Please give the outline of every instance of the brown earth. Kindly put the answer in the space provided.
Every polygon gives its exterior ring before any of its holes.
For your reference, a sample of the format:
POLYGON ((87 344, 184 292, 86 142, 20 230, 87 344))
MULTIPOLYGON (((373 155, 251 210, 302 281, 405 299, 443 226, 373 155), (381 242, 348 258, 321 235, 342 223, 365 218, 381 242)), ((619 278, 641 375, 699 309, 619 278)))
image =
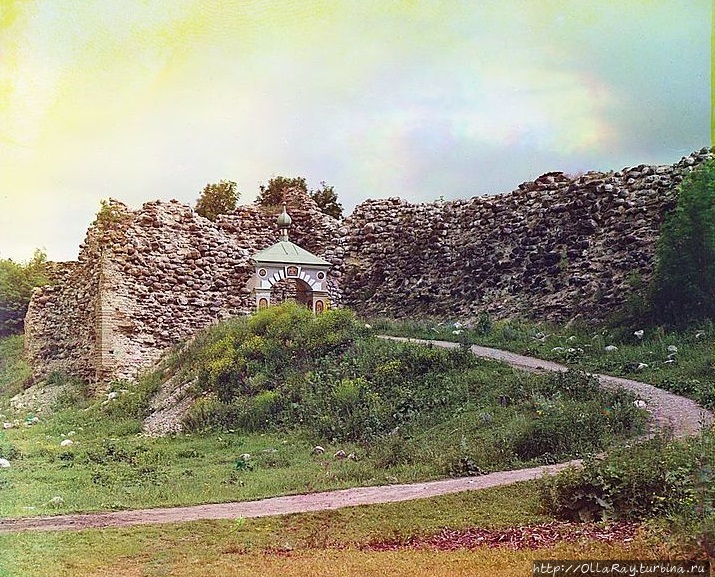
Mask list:
MULTIPOLYGON (((451 479, 405 485, 362 487, 327 492, 269 498, 256 501, 213 504, 195 506, 13 519, 0 519, 0 532, 9 532, 33 530, 63 530, 137 525, 211 519, 229 519, 267 516, 333 509, 350 506, 395 502, 505 485, 538 478, 544 475, 552 475, 570 466, 579 466, 580 460, 557 465, 498 472, 482 476, 451 479)), ((694 435, 704 426, 712 426, 713 415, 693 401, 641 382, 602 375, 595 375, 605 387, 619 386, 633 391, 645 401, 652 416, 653 428, 669 427, 676 436, 694 435)), ((559 364, 495 349, 473 346, 472 351, 475 355, 505 362, 517 368, 530 371, 564 371, 568 368, 559 364)), ((458 347, 457 343, 394 338, 445 347, 458 347)))

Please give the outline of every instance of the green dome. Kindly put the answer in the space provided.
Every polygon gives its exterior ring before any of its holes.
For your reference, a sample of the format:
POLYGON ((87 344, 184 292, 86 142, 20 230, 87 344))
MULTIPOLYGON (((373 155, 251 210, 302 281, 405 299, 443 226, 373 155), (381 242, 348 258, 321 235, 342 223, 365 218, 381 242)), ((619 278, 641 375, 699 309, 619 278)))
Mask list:
POLYGON ((286 203, 283 203, 283 209, 282 213, 278 216, 277 220, 277 224, 279 228, 287 228, 291 226, 292 220, 286 209, 286 203))

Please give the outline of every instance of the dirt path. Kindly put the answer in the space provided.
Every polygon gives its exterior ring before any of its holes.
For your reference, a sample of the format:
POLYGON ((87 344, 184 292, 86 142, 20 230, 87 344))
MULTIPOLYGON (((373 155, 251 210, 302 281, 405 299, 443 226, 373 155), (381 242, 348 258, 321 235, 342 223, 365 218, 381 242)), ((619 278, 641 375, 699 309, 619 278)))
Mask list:
MULTIPOLYGON (((477 490, 534 479, 546 474, 551 475, 571 465, 578 465, 580 460, 556 465, 493 473, 487 475, 404 485, 361 487, 328 492, 270 498, 256 501, 215 504, 183 507, 12 519, 0 519, 0 533, 33 530, 46 531, 124 526, 210 519, 228 519, 255 517, 335 509, 342 507, 402 501, 470 490, 477 490)), ((712 425, 713 415, 690 400, 640 382, 603 375, 595 375, 604 386, 620 386, 633 391, 643 399, 652 415, 654 427, 671 427, 675 434, 681 436, 696 434, 703 425, 712 425)), ((477 356, 502 361, 522 370, 535 371, 567 371, 567 366, 496 349, 474 346, 470 349, 477 356)), ((453 342, 385 337, 401 341, 408 341, 450 348, 460 346, 453 342)))
MULTIPOLYGON (((700 406, 694 401, 642 382, 600 374, 593 374, 604 387, 621 387, 633 392, 646 402, 646 408, 652 414, 654 429, 671 428, 674 434, 681 437, 697 434, 703 426, 713 426, 713 414, 700 406)), ((504 362, 516 368, 533 372, 564 372, 568 370, 567 366, 550 361, 525 356, 503 350, 473 345, 470 350, 477 356, 504 362)), ((448 348, 460 347, 459 343, 395 337, 382 337, 392 340, 432 345, 448 348)))
POLYGON ((478 477, 468 477, 412 484, 362 487, 326 492, 270 498, 256 501, 215 504, 183 507, 125 511, 91 514, 67 515, 18 519, 0 519, 0 532, 27 530, 59 530, 122 526, 213 519, 229 519, 257 517, 334 509, 351 506, 403 501, 464 491, 489 488, 538 478, 545 474, 553 474, 570 465, 579 465, 579 460, 557 465, 510 471, 498 472, 478 477))

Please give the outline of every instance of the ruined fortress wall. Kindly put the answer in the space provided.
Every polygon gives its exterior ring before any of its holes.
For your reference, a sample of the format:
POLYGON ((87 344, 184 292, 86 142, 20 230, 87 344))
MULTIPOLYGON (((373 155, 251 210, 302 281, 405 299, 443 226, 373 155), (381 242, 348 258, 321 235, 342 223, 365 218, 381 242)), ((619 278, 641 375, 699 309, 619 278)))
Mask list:
MULTIPOLYGON (((486 312, 498 319, 517 315, 563 320, 580 314, 587 318, 602 318, 625 302, 638 280, 647 281, 652 272, 657 235, 664 213, 675 206, 678 185, 686 172, 712 155, 704 149, 671 166, 640 166, 613 173, 588 173, 577 178, 550 172, 508 194, 425 204, 410 204, 397 198, 363 202, 343 224, 321 213, 309 196, 294 191, 288 199, 293 222, 290 239, 332 263, 329 282, 332 303, 348 305, 362 315, 427 315, 468 320, 486 312)), ((190 207, 173 201, 147 203, 136 211, 113 202, 110 218, 91 226, 77 262, 58 266, 53 284, 34 292, 25 323, 27 353, 37 379, 59 370, 99 384, 111 379, 131 379, 170 346, 221 318, 254 310, 246 284, 253 272, 249 257, 277 240, 274 215, 253 206, 243 206, 214 223, 196 214, 190 207)))
MULTIPOLYGON (((45 377, 55 370, 79 376, 92 382, 103 382, 113 379, 132 379, 170 346, 222 318, 248 313, 253 310, 253 302, 246 284, 254 270, 248 259, 252 254, 276 242, 275 215, 253 206, 243 206, 214 223, 196 214, 190 207, 176 202, 149 202, 134 212, 115 200, 110 219, 91 228, 81 250, 79 263, 66 265, 66 274, 57 276, 52 285, 35 291, 27 318, 26 351, 37 378, 45 377)), ((295 193, 290 198, 295 226, 290 233, 295 242, 308 246, 335 265, 329 274, 334 300, 340 300, 337 280, 342 270, 342 261, 334 256, 340 251, 341 229, 337 221, 322 214, 308 196, 295 193)))
POLYGON ((602 319, 624 303, 638 282, 650 278, 654 261, 655 243, 664 213, 675 206, 677 189, 685 173, 711 155, 705 148, 671 166, 639 166, 612 173, 591 172, 572 179, 561 173, 548 173, 508 194, 425 204, 409 204, 397 198, 365 202, 357 207, 346 223, 350 231, 346 246, 347 256, 343 287, 345 304, 366 315, 427 315, 466 319, 486 312, 497 318, 518 316, 564 320, 581 313, 585 318, 602 319))

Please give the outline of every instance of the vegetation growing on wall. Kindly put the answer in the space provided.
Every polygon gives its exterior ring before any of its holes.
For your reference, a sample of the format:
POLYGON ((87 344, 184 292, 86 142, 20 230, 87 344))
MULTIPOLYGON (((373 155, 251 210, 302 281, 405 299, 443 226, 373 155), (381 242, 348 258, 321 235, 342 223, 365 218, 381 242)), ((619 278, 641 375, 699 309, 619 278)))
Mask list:
POLYGON ((312 198, 323 213, 338 219, 342 218, 343 208, 339 201, 333 186, 328 185, 325 181, 321 181, 319 189, 309 191, 306 179, 302 177, 293 177, 275 176, 270 179, 266 185, 261 184, 259 193, 256 202, 260 205, 268 208, 277 207, 285 201, 285 195, 286 191, 293 189, 303 192, 312 198))
POLYGON ((207 184, 202 191, 196 203, 195 209, 198 214, 215 222, 219 215, 229 213, 235 209, 240 194, 237 190, 237 182, 226 180, 221 180, 219 183, 207 184))

